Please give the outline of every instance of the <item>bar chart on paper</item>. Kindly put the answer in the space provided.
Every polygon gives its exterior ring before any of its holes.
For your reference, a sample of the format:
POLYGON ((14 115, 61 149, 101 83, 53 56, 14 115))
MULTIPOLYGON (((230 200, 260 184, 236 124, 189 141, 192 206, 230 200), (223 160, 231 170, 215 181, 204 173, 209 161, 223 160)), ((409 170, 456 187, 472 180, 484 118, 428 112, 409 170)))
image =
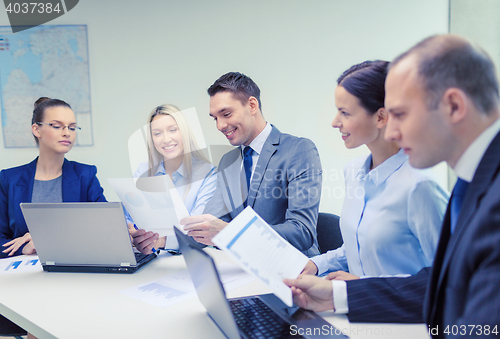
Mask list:
POLYGON ((236 217, 236 218, 212 239, 215 244, 233 257, 243 269, 257 277, 269 287, 287 305, 292 306, 292 294, 290 288, 283 283, 283 278, 297 278, 309 259, 289 243, 261 218, 257 214, 252 208, 248 207, 236 217))
POLYGON ((27 257, 19 257, 7 258, 0 260, 0 274, 9 274, 26 272, 31 271, 41 271, 42 269, 39 259, 35 256, 31 256, 27 257))
MULTIPOLYGON (((120 291, 121 294, 134 298, 158 307, 166 307, 181 301, 195 296, 196 292, 190 276, 188 270, 182 270, 153 281, 120 291)), ((227 263, 223 263, 217 266, 225 290, 229 291, 242 286, 254 280, 255 278, 242 270, 239 266, 227 263)))

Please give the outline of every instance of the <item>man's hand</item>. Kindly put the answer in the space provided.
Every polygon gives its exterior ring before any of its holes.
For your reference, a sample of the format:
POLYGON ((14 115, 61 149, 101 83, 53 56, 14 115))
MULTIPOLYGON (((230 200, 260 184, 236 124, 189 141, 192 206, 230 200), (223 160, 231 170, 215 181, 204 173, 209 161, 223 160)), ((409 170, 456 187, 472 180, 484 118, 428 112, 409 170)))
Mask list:
POLYGON ((318 271, 318 269, 314 262, 311 260, 309 260, 301 273, 302 274, 312 275, 316 275, 318 271))
POLYGON ((144 254, 148 254, 152 253, 152 249, 154 248, 156 249, 165 247, 166 237, 159 237, 158 233, 151 232, 151 231, 147 232, 143 229, 136 230, 133 224, 128 224, 129 230, 132 240, 133 244, 140 252, 144 254))
POLYGON ((208 245, 214 245, 211 240, 221 230, 229 223, 227 223, 209 214, 202 214, 204 215, 194 216, 188 217, 180 220, 180 224, 183 225, 184 230, 188 231, 188 235, 192 237, 197 241, 203 244, 208 245))
POLYGON ((315 276, 301 274, 297 279, 284 279, 285 284, 291 287, 295 304, 303 308, 319 312, 333 309, 333 289, 331 281, 326 280, 315 276))
POLYGON ((23 248, 22 253, 23 254, 27 255, 28 254, 35 254, 36 252, 30 233, 26 233, 21 237, 16 238, 4 244, 3 247, 8 247, 7 249, 3 250, 3 253, 8 253, 8 257, 14 255, 17 250, 24 244, 27 243, 27 245, 23 248))
POLYGON ((359 279, 359 277, 351 274, 344 271, 334 271, 336 272, 329 273, 326 277, 327 280, 343 280, 345 281, 350 280, 354 280, 359 279))

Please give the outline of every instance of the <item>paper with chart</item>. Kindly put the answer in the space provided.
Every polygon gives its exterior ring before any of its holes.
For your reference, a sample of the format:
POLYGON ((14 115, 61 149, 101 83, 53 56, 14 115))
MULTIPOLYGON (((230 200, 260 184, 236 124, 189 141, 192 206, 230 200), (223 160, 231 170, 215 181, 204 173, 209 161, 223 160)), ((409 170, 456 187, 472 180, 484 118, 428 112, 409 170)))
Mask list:
POLYGON ((291 307, 293 305, 291 289, 283 283, 283 278, 295 279, 303 270, 309 259, 284 239, 261 218, 251 207, 247 208, 211 240, 219 247, 226 251, 244 270, 254 275, 267 285, 272 291, 277 296, 286 304, 291 307))
POLYGON ((28 256, 18 256, 6 258, 0 260, 0 275, 7 274, 11 274, 27 272, 38 271, 43 271, 42 267, 38 258, 38 256, 34 255, 28 256))
MULTIPOLYGON (((124 290, 120 291, 121 294, 128 296, 159 307, 165 307, 186 299, 197 295, 188 270, 182 270, 159 279, 124 290)), ((244 271, 237 265, 228 263, 222 263, 216 267, 226 292, 247 284, 255 279, 255 278, 244 271)))
POLYGON ((161 236, 171 236, 175 234, 173 228, 174 224, 181 229, 179 220, 189 216, 189 214, 180 196, 171 179, 168 175, 159 175, 161 176, 131 178, 107 179, 120 199, 122 203, 134 221, 138 228, 157 233, 161 236))

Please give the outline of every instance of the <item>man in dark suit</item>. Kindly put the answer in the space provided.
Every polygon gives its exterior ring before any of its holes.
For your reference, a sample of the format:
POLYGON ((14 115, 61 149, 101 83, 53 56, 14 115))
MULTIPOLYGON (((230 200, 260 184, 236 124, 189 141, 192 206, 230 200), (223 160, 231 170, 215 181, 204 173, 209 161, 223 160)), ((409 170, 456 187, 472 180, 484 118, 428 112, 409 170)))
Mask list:
POLYGON ((286 282, 292 289, 296 303, 303 307, 318 310, 334 309, 348 314, 350 321, 374 322, 427 322, 429 333, 435 337, 472 336, 485 337, 498 336, 500 323, 500 204, 500 128, 499 89, 495 68, 491 60, 483 50, 458 36, 442 35, 426 39, 395 59, 391 64, 387 79, 385 104, 389 117, 385 138, 397 141, 409 156, 410 165, 419 168, 429 167, 446 160, 458 178, 448 206, 435 259, 432 268, 425 268, 415 275, 407 278, 379 278, 355 280, 345 282, 324 280, 311 276, 303 276, 286 282))
POLYGON ((274 126, 266 122, 261 111, 260 90, 252 79, 242 73, 230 72, 220 77, 208 90, 210 97, 210 115, 215 121, 218 130, 223 133, 232 146, 239 146, 225 154, 219 163, 218 172, 217 187, 212 198, 206 205, 204 215, 190 217, 180 221, 191 237, 204 244, 212 245, 211 239, 247 206, 250 206, 285 239, 308 256, 319 254, 316 236, 316 226, 321 193, 322 173, 318 151, 311 140, 282 133, 274 126))

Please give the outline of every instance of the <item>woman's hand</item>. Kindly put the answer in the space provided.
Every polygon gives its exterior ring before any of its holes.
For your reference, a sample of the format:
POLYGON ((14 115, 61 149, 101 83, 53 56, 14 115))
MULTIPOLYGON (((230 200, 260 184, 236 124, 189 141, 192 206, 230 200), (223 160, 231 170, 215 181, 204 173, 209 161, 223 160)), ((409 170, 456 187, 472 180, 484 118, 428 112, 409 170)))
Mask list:
POLYGON ((359 277, 351 274, 344 271, 337 271, 328 274, 325 279, 330 280, 343 280, 345 281, 350 280, 354 280, 359 279, 359 277))
POLYGON ((309 260, 301 273, 302 274, 312 275, 316 275, 318 271, 318 269, 314 262, 311 260, 309 260))
POLYGON ((26 255, 31 254, 35 254, 36 252, 30 233, 29 232, 27 233, 21 237, 16 238, 4 244, 3 247, 8 247, 7 249, 3 250, 3 253, 8 253, 8 257, 14 255, 17 250, 24 244, 27 243, 27 245, 23 248, 22 253, 26 255))

